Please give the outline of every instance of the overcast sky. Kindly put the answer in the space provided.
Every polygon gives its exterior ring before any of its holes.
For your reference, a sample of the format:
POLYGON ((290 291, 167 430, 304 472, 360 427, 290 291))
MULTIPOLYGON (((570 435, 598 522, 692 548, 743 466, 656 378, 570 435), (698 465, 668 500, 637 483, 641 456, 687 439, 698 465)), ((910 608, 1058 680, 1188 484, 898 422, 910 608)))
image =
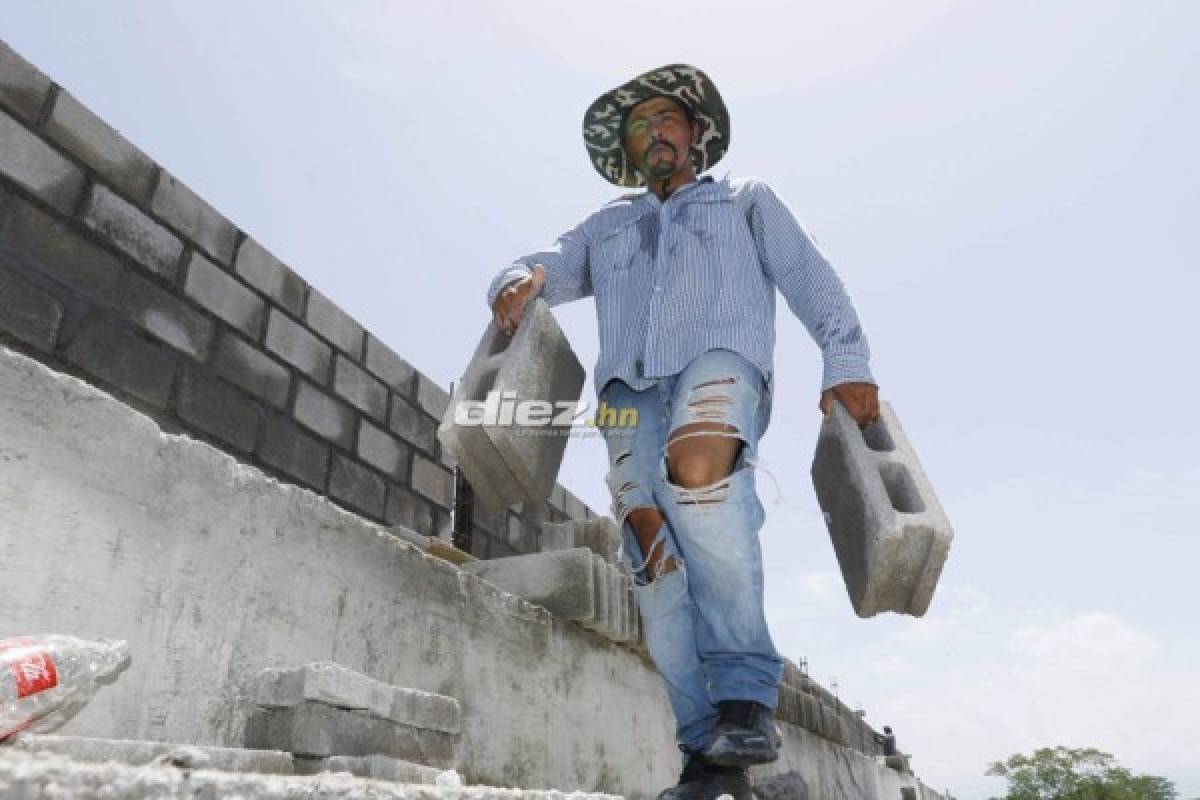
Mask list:
MULTIPOLYGON (((1200 795, 1197 581, 1200 435, 1195 414, 1200 237, 1200 2, 909 2, 465 3, 6 2, 0 15, 1 36, 433 378, 447 386, 462 370, 489 316, 482 299, 489 278, 510 259, 540 247, 617 193, 590 168, 580 136, 581 113, 596 95, 644 69, 681 60, 703 67, 718 85, 732 113, 732 149, 714 173, 758 176, 771 183, 830 257, 856 302, 873 349, 875 376, 905 425, 955 527, 956 539, 932 608, 924 619, 854 617, 813 495, 808 471, 818 423, 819 353, 782 302, 778 305, 777 398, 761 451, 772 476, 760 475, 769 616, 776 644, 852 704, 862 703, 873 725, 892 724, 922 778, 967 800, 1001 792, 1002 783, 982 775, 989 761, 1044 745, 1096 746, 1114 753, 1128 767, 1173 778, 1186 798, 1200 795)), ((561 480, 598 511, 608 509, 603 444, 581 437, 569 445, 561 480)), ((597 358, 594 306, 588 299, 555 310, 588 370, 597 358)))

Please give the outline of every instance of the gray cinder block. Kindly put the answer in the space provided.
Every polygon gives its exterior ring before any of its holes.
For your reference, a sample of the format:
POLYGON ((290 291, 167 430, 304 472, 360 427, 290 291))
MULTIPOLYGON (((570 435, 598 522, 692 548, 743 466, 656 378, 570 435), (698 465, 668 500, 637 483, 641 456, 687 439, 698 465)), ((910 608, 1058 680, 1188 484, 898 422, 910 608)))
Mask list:
MULTIPOLYGON (((607 578, 609 566, 600 556, 592 554, 593 574, 593 610, 592 617, 588 620, 579 620, 583 626, 601 635, 607 635, 608 609, 609 602, 607 578)), ((543 526, 543 535, 552 526, 543 526)))
POLYGON ((612 518, 607 516, 584 520, 570 520, 559 523, 546 523, 542 525, 541 547, 543 551, 570 549, 578 547, 585 547, 605 559, 608 563, 615 564, 620 543, 620 532, 612 518))
POLYGON ((245 742, 248 747, 276 749, 307 757, 386 755, 427 765, 448 768, 456 766, 457 757, 457 735, 397 723, 373 715, 365 711, 338 708, 319 702, 306 700, 289 708, 260 708, 251 714, 245 726, 245 742))
POLYGON ((456 734, 461 731, 461 709, 458 700, 448 696, 387 684, 332 662, 315 662, 302 667, 287 669, 273 668, 264 670, 256 677, 252 690, 254 701, 260 706, 271 708, 290 708, 312 701, 339 708, 365 711, 377 717, 415 727, 456 734))
POLYGON ((0 175, 8 177, 59 211, 69 214, 84 184, 83 172, 19 123, 0 110, 0 175))
POLYGON ((542 606, 557 616, 570 620, 590 620, 594 611, 594 581, 592 553, 583 547, 577 549, 514 556, 467 563, 460 567, 510 593, 542 606))
POLYGON ((883 402, 879 420, 862 430, 839 402, 834 404, 833 412, 822 425, 812 467, 812 478, 854 610, 862 618, 888 611, 922 616, 927 611, 953 537, 952 529, 923 470, 890 405, 883 402))
POLYGON ((231 263, 238 230, 229 221, 178 179, 163 171, 152 199, 152 211, 180 232, 189 237, 222 264, 227 265, 231 263))
MULTIPOLYGON (((443 417, 437 434, 444 447, 456 456, 463 471, 483 503, 497 509, 522 501, 543 502, 550 497, 566 446, 570 425, 519 425, 500 416, 483 424, 457 424, 454 413, 469 402, 485 405, 491 392, 493 408, 501 409, 530 400, 546 403, 537 413, 539 417, 552 419, 560 415, 560 403, 578 403, 586 373, 543 299, 537 298, 527 307, 521 323, 512 338, 505 335, 490 321, 443 417)), ((478 418, 482 405, 476 405, 471 417, 478 418)))

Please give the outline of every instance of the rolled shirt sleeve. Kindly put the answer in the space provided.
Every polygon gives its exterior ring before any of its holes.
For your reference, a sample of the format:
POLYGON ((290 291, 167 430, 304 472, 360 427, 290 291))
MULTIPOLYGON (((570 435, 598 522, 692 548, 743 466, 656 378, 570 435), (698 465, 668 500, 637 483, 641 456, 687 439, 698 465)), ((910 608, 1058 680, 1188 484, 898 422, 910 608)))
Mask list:
POLYGON ((762 267, 783 295, 791 311, 804 325, 820 349, 824 363, 822 389, 849 382, 875 382, 869 368, 869 346, 856 312, 841 280, 789 209, 767 184, 757 181, 749 219, 762 267))
POLYGON ((491 308, 500 292, 508 285, 532 274, 532 267, 536 264, 542 264, 545 269, 545 282, 540 295, 550 307, 592 295, 592 288, 588 254, 588 237, 585 229, 586 221, 558 237, 555 242, 545 249, 520 258, 499 272, 491 281, 486 296, 487 306, 491 308))

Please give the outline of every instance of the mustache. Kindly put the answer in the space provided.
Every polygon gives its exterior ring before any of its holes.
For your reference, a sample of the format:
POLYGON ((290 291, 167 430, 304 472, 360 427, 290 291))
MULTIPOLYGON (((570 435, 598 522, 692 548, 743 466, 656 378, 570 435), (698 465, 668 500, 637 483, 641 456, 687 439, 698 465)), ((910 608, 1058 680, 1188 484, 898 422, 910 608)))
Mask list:
POLYGON ((659 140, 651 143, 644 152, 643 158, 648 157, 651 152, 657 147, 661 146, 669 148, 676 156, 678 154, 674 145, 667 141, 663 140, 659 140))

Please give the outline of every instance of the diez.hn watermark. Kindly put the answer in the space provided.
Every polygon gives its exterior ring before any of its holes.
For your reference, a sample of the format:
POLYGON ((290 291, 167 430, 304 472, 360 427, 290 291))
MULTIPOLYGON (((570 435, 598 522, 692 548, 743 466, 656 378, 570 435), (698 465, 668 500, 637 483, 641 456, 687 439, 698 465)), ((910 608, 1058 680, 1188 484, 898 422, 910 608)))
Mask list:
POLYGON ((493 390, 488 392, 484 400, 464 400, 456 403, 454 411, 455 425, 463 426, 517 427, 516 434, 529 436, 578 435, 584 436, 597 434, 599 428, 636 428, 639 410, 632 407, 611 407, 602 401, 594 415, 588 415, 590 404, 586 401, 519 400, 514 390, 493 390))

